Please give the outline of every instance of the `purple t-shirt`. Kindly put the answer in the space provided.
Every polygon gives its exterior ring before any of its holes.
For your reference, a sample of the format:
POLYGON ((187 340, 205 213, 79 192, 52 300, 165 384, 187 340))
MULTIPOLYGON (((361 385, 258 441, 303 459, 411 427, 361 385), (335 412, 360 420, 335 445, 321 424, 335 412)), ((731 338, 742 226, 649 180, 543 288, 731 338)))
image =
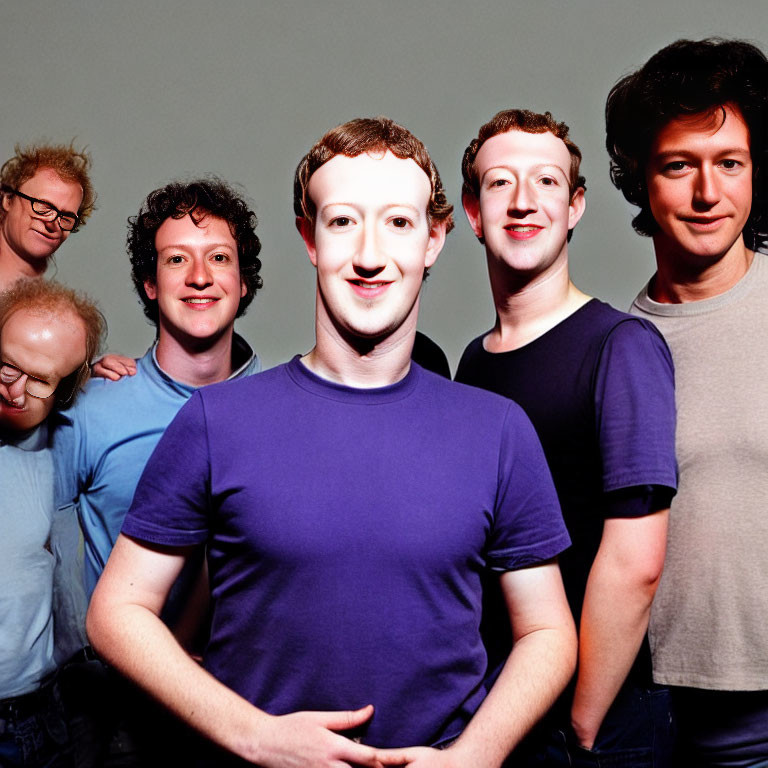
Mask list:
POLYGON ((569 542, 543 452, 529 420, 518 406, 498 396, 445 380, 413 364, 406 378, 389 387, 357 390, 322 380, 297 359, 246 380, 208 387, 196 393, 173 420, 148 463, 122 532, 150 543, 178 546, 207 542, 214 609, 211 637, 204 665, 222 682, 267 712, 352 709, 372 702, 377 710, 363 741, 378 746, 433 744, 458 736, 484 697, 487 659, 479 633, 483 573, 527 567, 556 556, 569 542))

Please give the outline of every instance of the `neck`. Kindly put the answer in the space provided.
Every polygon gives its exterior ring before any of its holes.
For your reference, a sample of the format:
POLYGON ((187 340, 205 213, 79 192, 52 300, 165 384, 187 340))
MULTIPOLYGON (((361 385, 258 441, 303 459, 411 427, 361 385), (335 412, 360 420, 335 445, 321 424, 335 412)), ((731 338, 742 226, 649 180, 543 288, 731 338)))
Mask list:
POLYGON ((483 342, 488 352, 510 351, 524 346, 544 334, 589 301, 590 297, 580 291, 569 278, 567 254, 548 271, 529 279, 503 265, 499 267, 498 263, 489 256, 488 265, 492 291, 496 312, 496 323, 483 342))
POLYGON ((176 380, 191 386, 199 387, 226 380, 233 372, 232 352, 233 348, 233 329, 231 328, 215 340, 180 340, 161 326, 156 352, 157 360, 162 369, 176 380))
POLYGON ((0 290, 6 290, 13 282, 22 277, 41 277, 45 272, 48 264, 46 259, 27 260, 15 252, 8 243, 4 233, 0 226, 0 290))
POLYGON ((324 310, 322 299, 318 296, 316 315, 316 343, 313 349, 302 358, 302 362, 313 372, 322 378, 351 387, 364 389, 387 386, 396 383, 406 376, 410 368, 418 311, 418 299, 405 321, 392 333, 378 339, 354 337, 343 332, 324 310))
POLYGON ((667 247, 666 242, 659 237, 653 238, 657 264, 657 272, 653 279, 649 288, 649 297, 660 303, 684 303, 706 299, 725 293, 738 283, 746 274, 754 257, 754 252, 746 248, 742 235, 729 249, 726 253, 717 258, 702 265, 701 261, 687 258, 667 247))

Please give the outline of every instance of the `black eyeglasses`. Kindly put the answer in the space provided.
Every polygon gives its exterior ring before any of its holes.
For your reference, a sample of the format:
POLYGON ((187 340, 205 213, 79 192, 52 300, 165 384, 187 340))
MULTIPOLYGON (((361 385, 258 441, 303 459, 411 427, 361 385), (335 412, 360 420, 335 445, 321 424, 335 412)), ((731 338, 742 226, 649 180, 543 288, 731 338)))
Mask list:
POLYGON ((73 231, 79 226, 80 220, 78 215, 74 213, 66 211, 60 211, 53 205, 47 201, 31 197, 7 185, 2 185, 2 190, 15 195, 30 202, 33 212, 45 220, 54 222, 58 220, 60 228, 65 231, 73 231))
POLYGON ((14 365, 0 361, 0 382, 4 385, 9 386, 25 375, 27 376, 25 390, 28 395, 38 399, 47 399, 54 395, 58 389, 62 388, 64 394, 60 396, 60 403, 67 403, 74 394, 78 377, 84 366, 88 366, 86 362, 75 371, 62 379, 56 385, 32 376, 14 365))

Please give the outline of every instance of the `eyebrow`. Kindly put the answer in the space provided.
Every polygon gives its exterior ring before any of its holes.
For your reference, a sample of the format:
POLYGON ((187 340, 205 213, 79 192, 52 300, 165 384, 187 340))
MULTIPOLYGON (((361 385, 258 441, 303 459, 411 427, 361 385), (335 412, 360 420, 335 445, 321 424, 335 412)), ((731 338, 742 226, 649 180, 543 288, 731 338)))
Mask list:
POLYGON ((49 200, 45 198, 37 197, 19 189, 16 191, 45 204, 59 212, 61 214, 73 216, 78 219, 78 214, 75 212, 59 208, 56 204, 49 200))
MULTIPOLYGON (((421 214, 421 210, 419 207, 406 203, 403 202, 399 203, 388 203, 382 206, 381 210, 388 210, 394 208, 405 208, 417 214, 421 214)), ((319 212, 320 214, 324 214, 328 209, 334 206, 346 206, 352 208, 357 208, 359 204, 351 202, 336 201, 328 203, 321 208, 319 212)))
MULTIPOLYGON (((682 156, 686 157, 697 156, 697 152, 685 149, 672 149, 657 153, 653 156, 660 159, 664 159, 671 156, 682 156)), ((727 148, 716 153, 716 156, 720 157, 728 155, 738 155, 751 157, 751 150, 745 149, 742 147, 734 147, 732 148, 727 148)))
MULTIPOLYGON (((185 250, 194 247, 187 243, 180 243, 176 244, 170 244, 157 251, 159 253, 170 249, 185 250)), ((208 247, 208 250, 224 249, 237 250, 237 247, 227 243, 216 243, 208 247)))
POLYGON ((29 377, 42 382, 47 383, 56 376, 52 373, 41 374, 38 372, 32 373, 23 369, 11 358, 7 358, 4 356, 0 356, 0 363, 13 367, 29 377))
MULTIPOLYGON (((570 169, 567 171, 555 163, 539 163, 539 164, 532 166, 530 170, 537 171, 548 169, 555 169, 561 173, 566 180, 570 180, 570 169)), ((485 170, 481 178, 485 178, 486 175, 492 171, 497 170, 506 170, 513 172, 514 170, 512 166, 502 163, 500 163, 485 170)))

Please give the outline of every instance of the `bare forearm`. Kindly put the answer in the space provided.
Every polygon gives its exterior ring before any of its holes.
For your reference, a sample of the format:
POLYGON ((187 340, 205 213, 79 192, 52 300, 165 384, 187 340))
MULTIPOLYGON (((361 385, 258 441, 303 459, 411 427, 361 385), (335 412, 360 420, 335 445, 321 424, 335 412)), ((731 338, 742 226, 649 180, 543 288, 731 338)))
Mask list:
POLYGON ((462 754, 461 765, 484 766, 491 768, 499 766, 535 723, 546 713, 567 684, 573 674, 576 660, 576 638, 573 626, 566 623, 563 627, 535 631, 517 641, 499 677, 481 706, 452 749, 462 754))
POLYGON ((95 601, 88 615, 88 634, 94 647, 104 659, 151 694, 183 720, 221 746, 247 759, 253 759, 254 737, 269 717, 218 681, 189 657, 159 618, 145 608, 135 605, 117 606, 95 601), (246 740, 243 734, 248 734, 252 737, 246 740))
POLYGON ((591 747, 603 720, 632 667, 647 629, 651 606, 661 573, 663 563, 666 528, 666 512, 661 512, 636 521, 610 521, 609 540, 603 543, 590 572, 582 612, 579 643, 579 671, 572 709, 572 722, 575 732, 584 746, 591 747))

